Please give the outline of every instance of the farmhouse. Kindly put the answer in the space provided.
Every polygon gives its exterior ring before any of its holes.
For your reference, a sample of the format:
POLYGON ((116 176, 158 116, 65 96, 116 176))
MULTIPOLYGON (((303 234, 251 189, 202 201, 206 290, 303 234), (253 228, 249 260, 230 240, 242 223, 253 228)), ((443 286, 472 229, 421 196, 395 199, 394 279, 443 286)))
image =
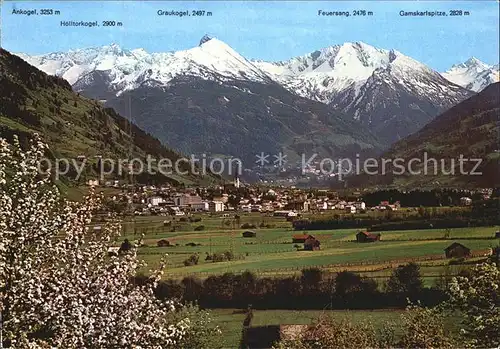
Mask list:
POLYGON ((359 242, 372 242, 379 241, 380 239, 381 234, 379 233, 372 233, 364 231, 361 231, 356 234, 356 241, 359 242))
POLYGON ((315 238, 311 236, 310 236, 305 240, 304 245, 304 250, 312 251, 315 250, 320 250, 320 241, 315 238))
POLYGON ((166 247, 170 246, 170 242, 168 240, 162 239, 157 242, 157 246, 160 247, 166 247))
POLYGON ((446 258, 460 258, 469 257, 471 253, 470 249, 459 243, 455 242, 454 242, 444 250, 446 258))
POLYGON ((256 237, 256 232, 252 231, 246 231, 242 233, 242 236, 246 238, 256 237))
POLYGON ((311 238, 314 239, 315 239, 314 236, 307 234, 301 234, 297 235, 293 235, 292 238, 292 242, 295 243, 305 243, 307 239, 311 238))

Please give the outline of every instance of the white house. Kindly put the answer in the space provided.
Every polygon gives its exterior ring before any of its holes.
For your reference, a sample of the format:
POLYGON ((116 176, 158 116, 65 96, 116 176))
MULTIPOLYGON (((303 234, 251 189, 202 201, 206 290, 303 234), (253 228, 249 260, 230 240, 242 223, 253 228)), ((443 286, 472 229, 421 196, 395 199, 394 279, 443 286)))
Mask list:
POLYGON ((353 205, 346 205, 344 208, 347 214, 348 213, 356 213, 356 207, 353 205))
POLYGON ((224 211, 224 203, 221 201, 215 201, 215 200, 209 202, 209 211, 212 212, 220 212, 224 211))
POLYGON ((157 196, 152 196, 148 198, 147 201, 150 206, 157 206, 165 201, 163 197, 157 196))
POLYGON ((328 208, 328 202, 326 201, 322 201, 324 202, 318 202, 317 205, 317 209, 322 210, 327 210, 328 208))
POLYGON ((195 203, 191 204, 191 209, 195 211, 208 211, 209 209, 209 204, 208 202, 202 201, 203 202, 195 203))
POLYGON ((460 200, 460 202, 462 206, 466 206, 471 205, 472 201, 472 199, 468 197, 461 197, 460 200))
POLYGON ((358 201, 353 203, 354 207, 358 210, 364 210, 366 209, 366 205, 365 202, 361 201, 358 201))
POLYGON ((340 201, 335 204, 335 209, 343 210, 347 204, 347 202, 345 201, 340 201))

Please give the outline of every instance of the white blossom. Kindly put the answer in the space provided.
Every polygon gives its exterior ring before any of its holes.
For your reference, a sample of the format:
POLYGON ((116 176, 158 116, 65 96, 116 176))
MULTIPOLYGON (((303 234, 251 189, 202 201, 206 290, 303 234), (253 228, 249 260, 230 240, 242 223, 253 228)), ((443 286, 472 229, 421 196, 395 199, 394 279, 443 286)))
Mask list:
POLYGON ((45 348, 49 347, 68 348, 173 348, 189 330, 189 321, 173 321, 172 313, 176 311, 176 304, 171 301, 159 301, 154 295, 153 290, 161 276, 162 270, 155 270, 145 286, 134 285, 133 278, 142 263, 138 260, 135 249, 118 257, 109 257, 107 252, 110 241, 115 241, 121 230, 120 221, 110 216, 101 232, 95 233, 86 229, 94 211, 100 206, 100 199, 93 191, 82 203, 68 202, 62 198, 48 176, 40 176, 37 165, 47 147, 36 134, 28 151, 22 150, 16 138, 11 146, 5 139, 0 139, 0 308, 2 315, 2 332, 4 343, 13 348, 45 348))

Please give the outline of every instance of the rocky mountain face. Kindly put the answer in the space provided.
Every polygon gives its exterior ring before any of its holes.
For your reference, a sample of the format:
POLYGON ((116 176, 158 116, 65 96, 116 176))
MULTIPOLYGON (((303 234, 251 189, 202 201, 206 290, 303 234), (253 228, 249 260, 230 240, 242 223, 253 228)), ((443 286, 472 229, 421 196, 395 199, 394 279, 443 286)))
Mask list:
POLYGON ((256 156, 262 152, 269 155, 269 164, 273 163, 273 156, 282 152, 286 155, 289 163, 299 162, 303 153, 309 158, 313 153, 334 158, 346 156, 353 156, 357 153, 368 155, 381 151, 381 145, 371 132, 360 126, 354 121, 336 113, 325 104, 297 96, 276 83, 262 83, 246 81, 213 81, 202 79, 196 76, 179 76, 163 87, 142 87, 131 91, 127 91, 112 99, 108 100, 107 105, 119 111, 124 111, 130 104, 134 121, 142 128, 157 135, 165 144, 174 146, 185 154, 210 155, 222 154, 236 157, 242 160, 247 168, 255 165, 256 156))
MULTIPOLYGON (((167 96, 165 103, 158 97, 159 91, 182 90, 186 88, 184 76, 204 86, 214 85, 229 87, 251 100, 256 97, 249 91, 256 90, 277 93, 277 85, 281 86, 278 95, 261 96, 265 99, 271 97, 277 100, 302 97, 329 106, 321 109, 326 115, 320 115, 318 119, 325 119, 330 114, 345 115, 345 119, 355 120, 362 130, 368 129, 379 139, 378 143, 385 147, 418 130, 440 113, 470 96, 473 92, 467 87, 459 86, 423 64, 397 51, 380 49, 361 42, 331 46, 306 55, 279 62, 265 62, 246 59, 225 43, 215 38, 204 36, 196 47, 186 50, 162 53, 148 53, 142 49, 127 50, 115 45, 37 56, 20 55, 25 60, 50 74, 62 77, 70 82, 74 89, 89 97, 105 100, 113 106, 122 94, 150 96, 144 93, 149 89, 156 98, 149 104, 149 108, 141 108, 141 114, 135 117, 146 122, 149 110, 164 110, 162 120, 171 127, 170 116, 161 103, 170 104, 167 96)), ((239 128, 244 109, 232 108, 224 119, 229 128, 239 128)), ((295 119, 303 116, 301 110, 283 126, 283 134, 310 121, 295 119)), ((220 145, 203 142, 190 147, 211 152, 219 151, 220 145)), ((168 144, 179 150, 187 149, 178 136, 170 135, 168 144)), ((175 117, 176 127, 185 131, 192 126, 187 118, 175 117)), ((258 118, 244 122, 254 124, 268 113, 267 104, 263 110, 255 110, 254 115, 259 114, 258 118)), ((197 104, 201 110, 216 110, 220 105, 197 104)), ((218 134, 216 129, 198 129, 198 133, 213 132, 224 140, 225 133, 218 134)), ((168 138, 155 127, 151 132, 162 140, 168 138)), ((191 91, 195 90, 203 96, 211 95, 211 91, 201 91, 191 86, 191 91)), ((192 109, 176 110, 178 115, 192 113, 192 109)), ((200 98, 203 103, 214 103, 214 99, 200 98)), ((368 143, 377 148, 374 143, 365 139, 361 143, 368 143)), ((289 148, 287 143, 280 143, 281 148, 289 148)), ((207 135, 192 140, 211 138, 207 135)), ((322 134, 320 130, 311 130, 315 134, 322 134)), ((322 143, 318 136, 313 143, 322 143)))

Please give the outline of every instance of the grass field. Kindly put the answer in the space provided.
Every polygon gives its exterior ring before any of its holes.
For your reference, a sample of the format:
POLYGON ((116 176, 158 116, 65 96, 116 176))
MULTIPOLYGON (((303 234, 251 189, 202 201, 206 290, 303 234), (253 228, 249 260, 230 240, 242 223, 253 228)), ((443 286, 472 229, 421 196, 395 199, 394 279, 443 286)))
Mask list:
MULTIPOLYGON (((382 327, 384 323, 389 322, 400 323, 400 315, 405 310, 393 310, 388 310, 290 310, 254 310, 254 317, 252 321, 252 326, 256 326, 286 324, 309 324, 313 323, 321 316, 327 315, 339 320, 346 319, 354 323, 359 323, 363 321, 368 321, 373 324, 376 329, 382 327)), ((224 334, 224 348, 237 348, 241 337, 242 325, 245 315, 241 311, 234 309, 219 309, 215 310, 211 310, 215 323, 220 327, 224 334)), ((449 331, 456 331, 456 326, 455 319, 448 319, 446 325, 449 331)))
POLYGON ((422 273, 428 284, 443 271, 449 260, 444 260, 444 249, 456 240, 472 249, 492 248, 499 245, 498 239, 494 239, 494 233, 499 227, 459 228, 450 230, 446 239, 444 229, 434 229, 381 232, 381 241, 373 243, 355 243, 356 229, 322 230, 303 232, 295 232, 284 218, 263 216, 254 214, 242 214, 240 224, 249 223, 257 225, 261 222, 275 226, 275 228, 253 229, 258 235, 254 238, 242 238, 243 229, 232 229, 225 221, 232 221, 232 219, 204 215, 201 222, 191 223, 181 223, 181 228, 174 232, 163 226, 163 221, 169 218, 159 216, 137 217, 135 224, 136 236, 131 224, 125 224, 126 238, 133 240, 144 234, 143 245, 138 253, 148 264, 148 269, 155 266, 163 255, 168 254, 165 277, 179 278, 194 274, 201 278, 226 272, 233 272, 237 273, 249 270, 260 275, 283 275, 299 273, 301 269, 308 267, 321 267, 332 271, 349 270, 361 273, 366 276, 382 279, 390 275, 392 269, 398 265, 414 259, 422 264, 422 273), (321 241, 321 251, 309 251, 297 250, 291 236, 298 233, 310 233, 321 241), (238 257, 234 261, 213 263, 204 259, 207 253, 231 251, 238 257), (185 267, 182 262, 193 254, 199 254, 199 265, 185 267), (157 241, 167 239, 174 246, 166 247, 157 247, 157 241), (424 260, 439 258, 443 259, 431 265, 424 260), (202 224, 206 229, 202 231, 193 231, 194 227, 202 224), (185 246, 189 243, 194 243, 198 246, 185 246))
MULTIPOLYGON (((425 285, 432 286, 437 278, 445 272, 454 275, 471 265, 450 265, 450 260, 444 258, 444 248, 457 241, 472 249, 492 248, 499 245, 499 239, 494 239, 494 233, 499 227, 460 228, 447 231, 439 229, 381 232, 381 241, 372 243, 355 243, 356 229, 323 230, 304 232, 296 232, 291 228, 291 224, 282 218, 271 217, 249 214, 241 217, 240 224, 249 223, 259 226, 260 223, 271 224, 274 228, 250 229, 257 233, 256 238, 243 238, 242 233, 246 229, 235 229, 221 217, 202 216, 202 222, 183 223, 181 228, 174 232, 163 226, 164 217, 137 217, 135 224, 135 236, 132 223, 125 227, 125 237, 132 240, 144 233, 143 246, 139 250, 140 257, 148 263, 148 268, 153 268, 164 254, 168 254, 165 278, 181 278, 192 274, 201 278, 226 272, 241 272, 249 270, 261 276, 285 276, 299 273, 305 267, 318 267, 331 271, 349 270, 378 281, 379 285, 390 276, 394 268, 414 259, 420 266, 425 285), (292 234, 310 233, 321 241, 321 249, 317 251, 307 251, 297 250, 292 242, 292 234), (230 251, 240 258, 229 262, 217 262, 205 261, 205 254, 230 251), (196 252, 200 256, 199 265, 185 267, 182 262, 196 252), (159 239, 167 239, 173 247, 156 247, 159 239), (205 231, 192 230, 199 225, 204 225, 205 231), (185 246, 193 242, 196 246, 185 246)), ((320 315, 330 315, 338 319, 345 318, 355 323, 365 320, 377 327, 388 321, 399 323, 402 310, 324 310, 254 310, 253 326, 280 324, 307 324, 315 322, 320 315)), ((219 325, 224 334, 224 348, 237 348, 240 341, 243 321, 245 317, 244 311, 232 309, 212 309, 214 322, 219 325)), ((456 330, 456 320, 448 319, 449 332, 456 330)))

